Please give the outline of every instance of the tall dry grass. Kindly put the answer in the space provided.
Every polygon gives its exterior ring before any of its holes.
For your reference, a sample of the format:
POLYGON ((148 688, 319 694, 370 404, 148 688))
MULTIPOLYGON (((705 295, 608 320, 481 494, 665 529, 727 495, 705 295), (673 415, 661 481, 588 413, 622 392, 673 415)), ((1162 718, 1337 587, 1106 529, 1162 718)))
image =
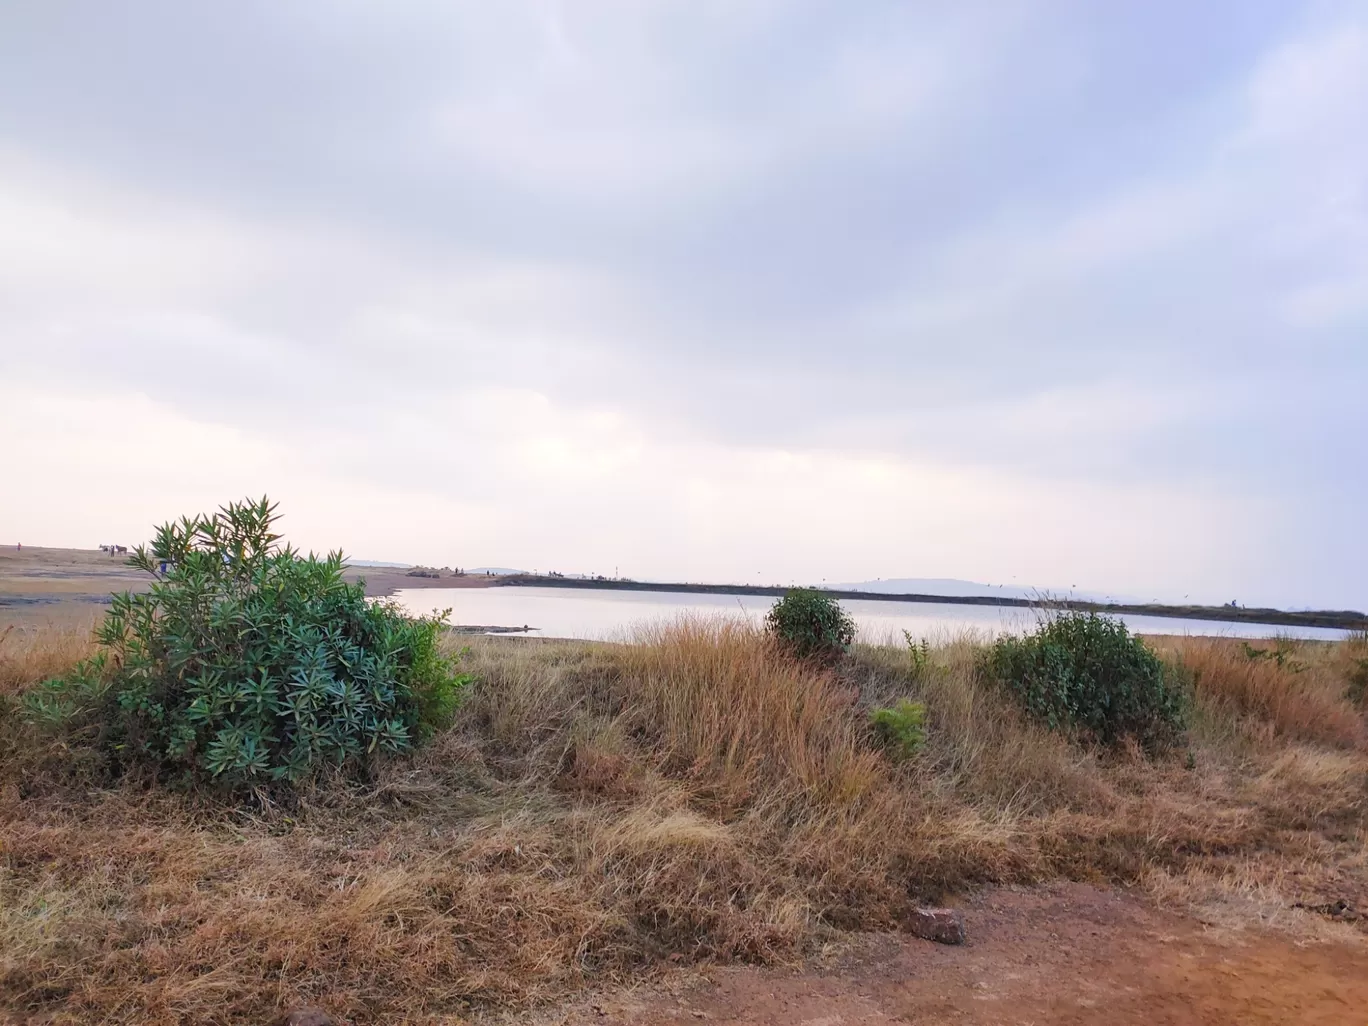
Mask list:
MULTIPOLYGON (((0 708, 0 1021, 259 1023, 290 1002, 313 1000, 357 1022, 435 1022, 513 1007, 693 961, 789 962, 837 930, 896 927, 917 903, 983 881, 1025 882, 1054 877, 1153 883, 1176 901, 1186 880, 1251 882, 1282 898, 1350 897, 1363 885, 1365 754, 1336 733, 1304 737, 1270 725, 1262 746, 1234 729, 1197 731, 1191 751, 1152 763, 1137 752, 1084 751, 1024 720, 998 688, 978 674, 978 651, 969 640, 942 645, 923 672, 912 673, 904 651, 864 648, 835 671, 790 661, 747 627, 685 620, 622 646, 476 639, 465 662, 479 679, 454 728, 366 782, 324 781, 291 800, 247 808, 101 776, 101 765, 26 734, 9 707, 0 708), (906 695, 927 703, 929 738, 921 757, 896 765, 883 758, 867 729, 868 708, 906 695)), ((1289 700, 1211 707, 1243 724, 1293 713, 1289 700)), ((29 655, 11 690, 33 680, 45 657, 29 655)))
POLYGON ((689 620, 646 632, 622 655, 622 692, 619 699, 628 728, 652 734, 661 768, 703 777, 734 790, 743 802, 761 787, 771 800, 783 799, 810 804, 854 805, 887 781, 888 765, 868 745, 863 724, 850 713, 859 692, 843 685, 830 671, 791 659, 743 624, 689 620))
POLYGON ((1160 650, 1186 667, 1193 676, 1194 696, 1202 714, 1241 728, 1257 741, 1272 736, 1352 748, 1364 746, 1368 741, 1362 709, 1353 701, 1346 659, 1356 647, 1351 641, 1335 645, 1285 640, 1253 644, 1221 638, 1175 638, 1155 641, 1160 650))
POLYGON ((92 636, 93 622, 82 622, 46 627, 12 625, 0 628, 0 696, 15 694, 23 689, 61 674, 77 662, 94 654, 95 648, 92 636))

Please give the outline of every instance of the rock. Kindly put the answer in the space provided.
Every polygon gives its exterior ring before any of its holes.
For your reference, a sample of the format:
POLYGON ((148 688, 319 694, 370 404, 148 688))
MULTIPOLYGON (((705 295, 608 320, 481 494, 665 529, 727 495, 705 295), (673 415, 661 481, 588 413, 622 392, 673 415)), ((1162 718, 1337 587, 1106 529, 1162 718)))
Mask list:
POLYGON ((944 944, 955 945, 963 944, 966 939, 964 920, 962 913, 955 909, 932 908, 923 908, 913 911, 908 927, 909 932, 920 938, 944 944))
POLYGON ((1346 900, 1340 899, 1332 903, 1320 904, 1293 903, 1293 908, 1328 916, 1343 922, 1358 922, 1365 917, 1351 906, 1346 900))
POLYGON ((277 1026, 337 1026, 336 1021, 321 1009, 314 1006, 303 1006, 291 1010, 276 1021, 277 1026))

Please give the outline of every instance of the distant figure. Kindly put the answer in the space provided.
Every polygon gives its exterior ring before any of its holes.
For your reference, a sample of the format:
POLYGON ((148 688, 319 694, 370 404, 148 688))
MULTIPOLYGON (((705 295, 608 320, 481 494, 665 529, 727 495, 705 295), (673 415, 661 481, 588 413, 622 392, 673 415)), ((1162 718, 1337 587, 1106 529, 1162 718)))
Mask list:
POLYGON ((18 551, 22 551, 22 545, 21 543, 17 543, 17 549, 18 551))

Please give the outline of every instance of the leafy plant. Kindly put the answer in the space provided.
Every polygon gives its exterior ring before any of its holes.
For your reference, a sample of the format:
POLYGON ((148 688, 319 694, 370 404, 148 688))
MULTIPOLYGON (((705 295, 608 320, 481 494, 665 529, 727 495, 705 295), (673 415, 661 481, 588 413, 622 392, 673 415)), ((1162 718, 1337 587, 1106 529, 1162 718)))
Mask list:
POLYGON ((837 601, 812 589, 793 589, 777 601, 766 616, 766 628, 780 643, 800 657, 833 660, 846 651, 855 638, 856 622, 845 612, 837 601))
POLYGON ((1176 669, 1167 666, 1118 620, 1092 613, 1064 612, 1042 622, 1034 633, 1021 638, 1009 637, 998 640, 988 654, 988 669, 1017 697, 1027 712, 1053 729, 1073 731, 1107 745, 1132 735, 1150 752, 1174 742, 1183 729, 1184 687, 1176 669))
POLYGON ((903 634, 909 650, 910 666, 911 675, 915 678, 921 677, 930 666, 930 655, 931 647, 929 641, 925 638, 916 641, 909 630, 904 630, 903 634))
POLYGON ((1285 669, 1293 673, 1305 672, 1309 666, 1292 658, 1295 651, 1295 643, 1288 639, 1278 638, 1273 649, 1257 648, 1246 642, 1242 642, 1243 651, 1246 658, 1251 661, 1271 660, 1281 669, 1285 669))
POLYGON ((439 650, 440 618, 409 618, 394 604, 368 601, 361 585, 344 582, 342 554, 302 556, 272 532, 277 507, 264 499, 230 504, 213 514, 185 518, 158 528, 151 548, 139 547, 128 562, 155 578, 149 592, 117 594, 97 634, 100 652, 65 676, 35 688, 25 697, 29 717, 48 724, 90 728, 124 763, 140 763, 234 786, 304 779, 324 765, 363 764, 380 752, 402 752, 451 719, 467 678, 456 672, 455 660, 439 650))
POLYGON ((876 708, 870 711, 870 726, 896 760, 903 760, 915 756, 925 744, 925 717, 926 709, 923 703, 903 698, 891 707, 876 708))

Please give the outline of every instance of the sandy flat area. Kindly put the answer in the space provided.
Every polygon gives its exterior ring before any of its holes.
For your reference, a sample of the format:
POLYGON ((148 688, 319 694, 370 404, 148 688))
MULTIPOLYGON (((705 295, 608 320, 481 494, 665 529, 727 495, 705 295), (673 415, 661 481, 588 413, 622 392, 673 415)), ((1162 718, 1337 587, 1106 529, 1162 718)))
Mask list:
MULTIPOLYGON (((75 625, 97 621, 113 592, 144 590, 150 583, 147 575, 126 565, 127 555, 112 555, 96 550, 6 546, 0 549, 0 629, 8 626, 75 625)), ((489 587, 497 583, 497 578, 472 575, 457 576, 453 572, 437 570, 438 577, 410 576, 406 569, 355 566, 346 572, 347 580, 365 580, 367 595, 389 595, 400 589, 489 587)))

